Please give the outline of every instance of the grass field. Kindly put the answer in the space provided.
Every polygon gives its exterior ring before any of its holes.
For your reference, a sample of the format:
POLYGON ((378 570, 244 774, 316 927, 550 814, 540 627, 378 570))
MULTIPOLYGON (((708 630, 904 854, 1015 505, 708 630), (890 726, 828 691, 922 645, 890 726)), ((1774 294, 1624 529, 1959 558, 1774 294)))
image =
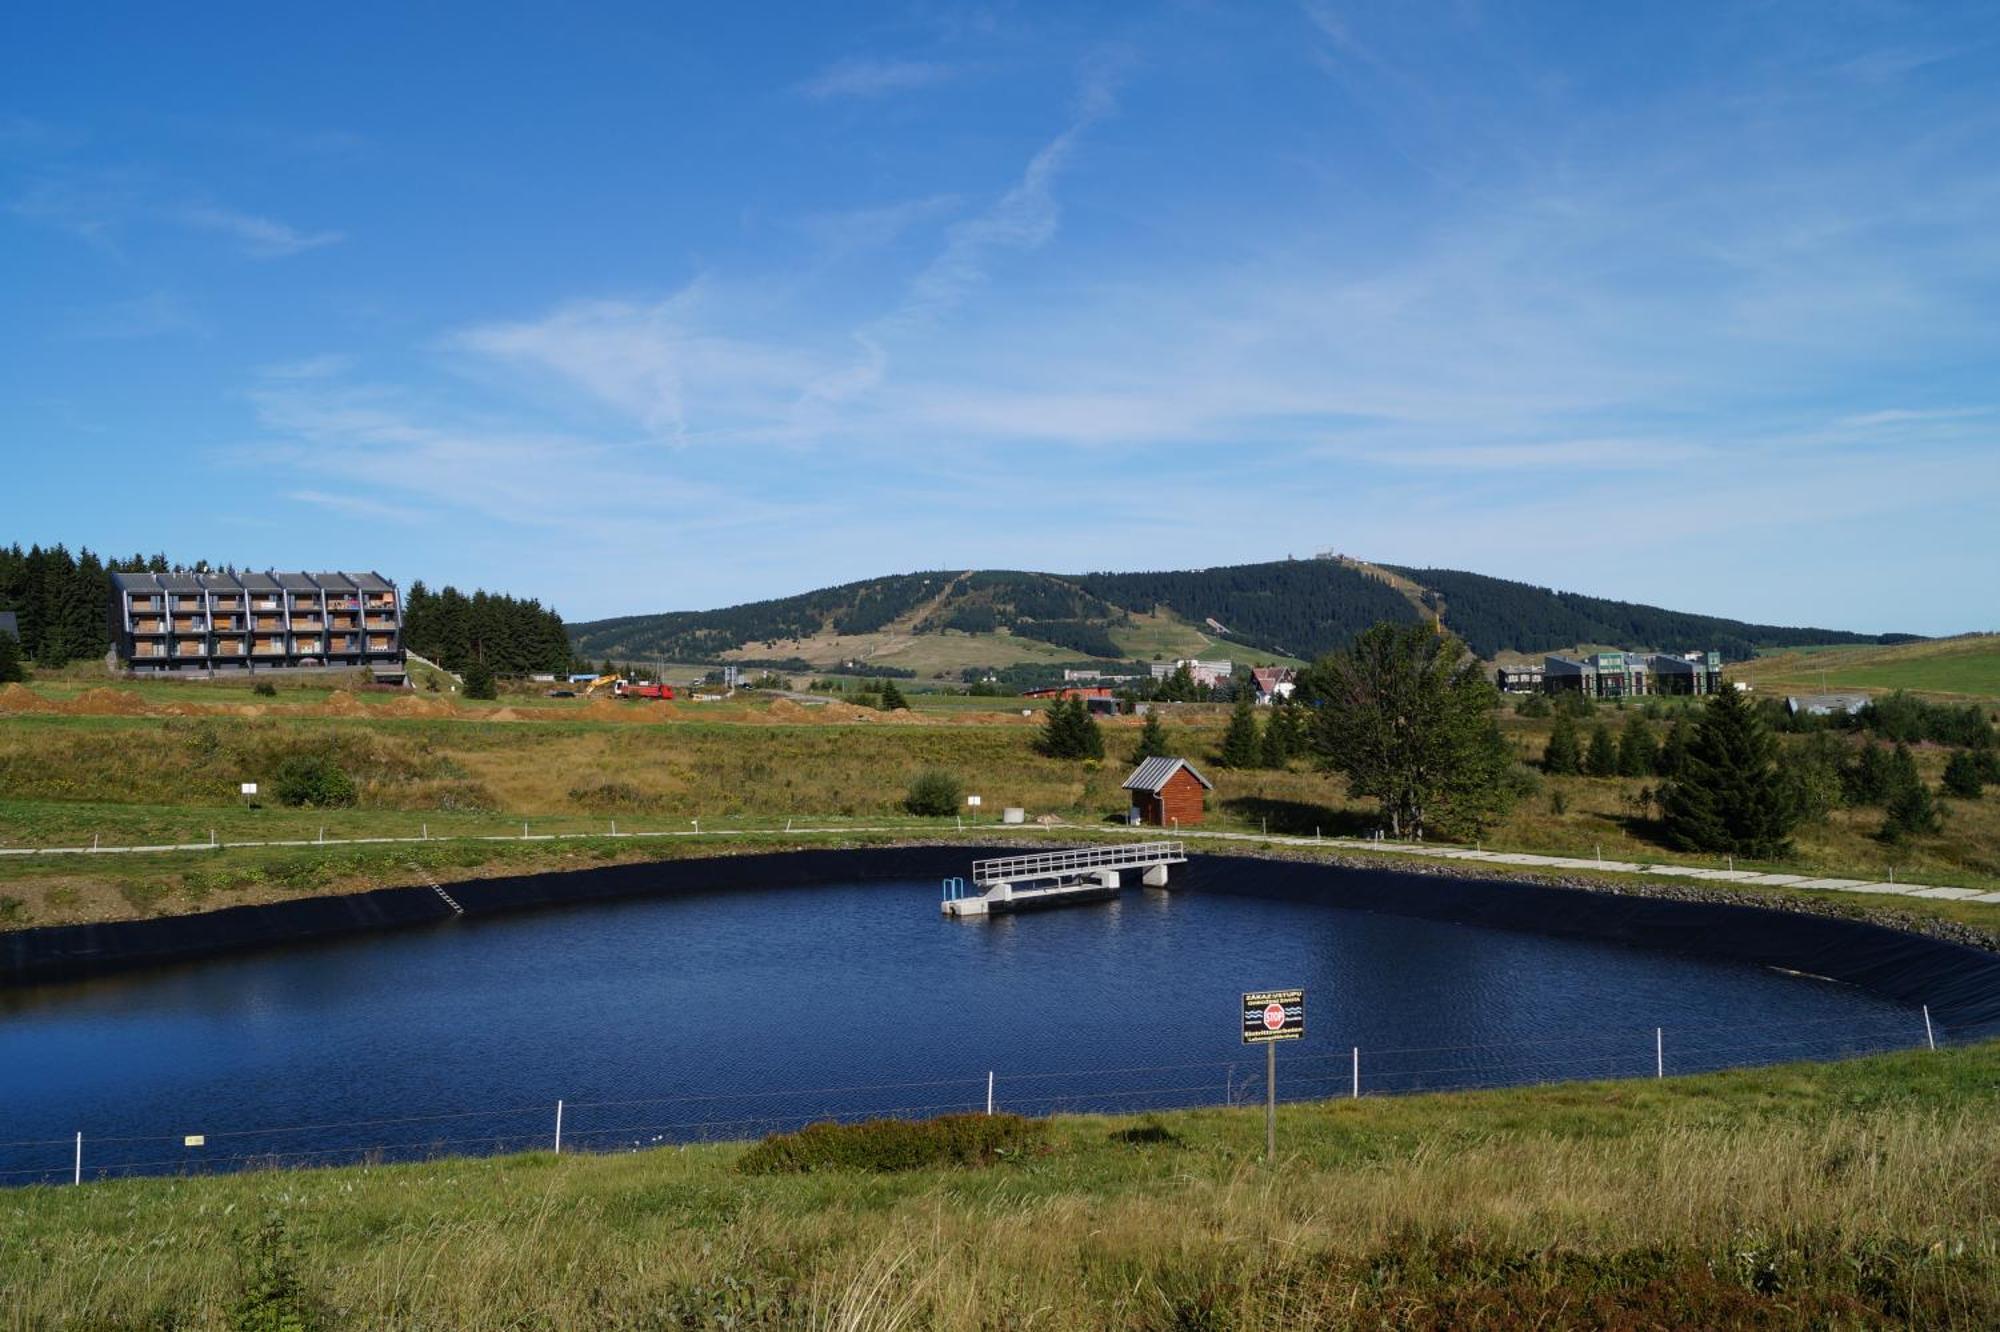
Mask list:
MULTIPOLYGON (((1127 807, 1122 783, 1138 728, 1133 718, 1105 723, 1108 757, 1100 764, 1047 760, 1033 751, 1038 722, 1009 700, 936 699, 937 709, 885 715, 836 703, 813 709, 782 699, 671 706, 521 697, 478 706, 427 694, 341 696, 324 689, 293 689, 262 700, 233 685, 148 683, 107 695, 79 679, 35 685, 35 703, 84 711, 0 713, 0 847, 143 844, 368 836, 485 836, 554 833, 721 830, 781 833, 788 819, 825 825, 894 823, 918 834, 957 827, 905 818, 900 806, 911 779, 930 766, 953 771, 989 817, 1008 804, 1075 824, 1104 826, 1127 807), (331 753, 360 786, 355 808, 325 811, 246 807, 240 782, 266 783, 288 753, 331 753)), ((173 912, 412 879, 410 851, 325 852, 310 848, 94 859, 0 859, 0 928, 173 912)), ((1947 800, 1945 832, 1893 848, 1875 840, 1880 810, 1843 810, 1797 833, 1795 856, 1769 868, 1990 889, 2000 886, 2000 791, 1975 801, 1947 800)), ((1227 710, 1193 704, 1168 710, 1169 737, 1215 780, 1209 827, 1248 833, 1366 835, 1376 826, 1372 807, 1300 760, 1281 770, 1230 771, 1210 763, 1227 710)), ((1486 847, 1645 862, 1715 863, 1664 850, 1642 800, 1644 780, 1537 777, 1536 786, 1485 839, 1486 847)), ((447 877, 680 851, 617 845, 502 849, 494 844, 421 849, 420 868, 447 877)), ((1504 713, 1502 727, 1524 757, 1538 756, 1550 724, 1504 713)), ((1909 909, 1982 923, 2000 915, 1987 904, 1903 903, 1909 909)), ((1921 772, 1935 782, 1945 755, 1927 746, 1916 754, 1921 772)), ((1615 731, 1623 715, 1608 708, 1599 713, 1615 731)))
POLYGON ((1862 690, 1881 693, 1899 688, 1947 700, 2000 701, 2000 635, 1986 634, 1891 646, 1840 646, 1775 653, 1729 668, 1728 677, 1750 683, 1762 693, 1815 693, 1827 690, 1862 690))
POLYGON ((535 1155, 402 1166, 107 1182, 0 1195, 0 1329, 293 1327, 857 1329, 1648 1328, 1989 1328, 2000 1323, 2000 1166, 1990 1127, 2000 1106, 2000 1047, 1991 1046, 1671 1079, 1283 1106, 1276 1165, 1259 1163, 1263 1123, 1257 1110, 1174 1111, 1131 1121, 1078 1116, 1045 1122, 1030 1148, 987 1168, 749 1176, 734 1169, 743 1146, 713 1145, 594 1157, 535 1155))

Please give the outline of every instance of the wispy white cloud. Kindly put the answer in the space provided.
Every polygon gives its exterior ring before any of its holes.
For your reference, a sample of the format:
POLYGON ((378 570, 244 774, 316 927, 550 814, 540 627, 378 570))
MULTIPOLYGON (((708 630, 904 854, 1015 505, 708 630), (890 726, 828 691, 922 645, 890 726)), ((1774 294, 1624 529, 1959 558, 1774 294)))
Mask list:
POLYGON ((806 96, 819 99, 838 98, 876 98, 931 86, 950 80, 957 73, 953 65, 932 61, 865 58, 854 58, 837 62, 821 70, 800 85, 800 91, 806 96))
POLYGON ((338 243, 344 239, 344 233, 336 230, 305 231, 274 219, 215 206, 190 206, 173 211, 173 219, 190 228, 223 234, 236 240, 246 254, 259 259, 281 258, 338 243))

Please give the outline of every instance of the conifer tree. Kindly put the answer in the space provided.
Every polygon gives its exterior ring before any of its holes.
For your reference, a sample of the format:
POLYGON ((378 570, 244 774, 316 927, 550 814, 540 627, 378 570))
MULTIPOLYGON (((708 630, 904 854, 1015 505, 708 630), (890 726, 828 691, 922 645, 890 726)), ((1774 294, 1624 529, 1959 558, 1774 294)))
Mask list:
POLYGON ((1302 747, 1302 739, 1298 729, 1300 710, 1286 702, 1276 702, 1272 707, 1270 716, 1264 724, 1260 759, 1263 767, 1271 769, 1284 769, 1302 747))
POLYGON ((475 658, 466 665, 462 676, 464 684, 463 693, 467 699, 490 700, 497 698, 497 688, 494 672, 483 659, 475 658))
MULTIPOLYGON (((1946 793, 1958 798, 1975 799, 1981 797, 1985 778, 1982 764, 1972 751, 1960 749, 1954 751, 1947 763, 1943 776, 1943 788, 1946 793)), ((0 679, 6 679, 5 674, 0 674, 0 679)))
POLYGON ((910 704, 892 679, 884 679, 878 707, 883 711, 890 712, 909 709, 910 704))
POLYGON ((1909 838, 1939 832, 1942 826, 1942 818, 1930 788, 1918 777, 1900 785, 1888 804, 1883 825, 1878 835, 1880 840, 1892 843, 1901 842, 1909 838))
POLYGON ((1553 775, 1574 775, 1580 771, 1582 762, 1575 718, 1569 711, 1558 712, 1541 764, 1545 771, 1553 775))
POLYGON ((1667 783, 1661 801, 1667 841, 1677 849, 1762 857, 1784 855, 1789 849, 1789 834, 1800 818, 1777 762, 1777 740, 1739 691, 1728 688, 1712 695, 1676 775, 1667 783))
POLYGON ((1630 777, 1645 777, 1654 775, 1658 766, 1659 748, 1651 729, 1642 716, 1635 712, 1628 716, 1620 738, 1618 750, 1618 769, 1622 775, 1630 777))
POLYGON ((18 641, 12 633, 0 631, 0 684, 22 682, 25 678, 18 641))
POLYGON ((1676 776, 1684 765, 1691 740, 1691 731, 1685 715, 1676 718, 1661 749, 1656 766, 1658 775, 1670 778, 1676 776))
POLYGON ((1257 767, 1261 759, 1261 749, 1253 699, 1245 692, 1240 694, 1232 710, 1219 755, 1220 765, 1234 769, 1249 769, 1257 767))
POLYGON ((1600 721, 1593 728, 1584 766, 1588 775, 1595 777, 1617 776, 1619 769, 1619 758, 1615 742, 1608 725, 1600 721))
POLYGON ((1165 728, 1157 711, 1149 711, 1142 726, 1138 745, 1133 756, 1133 763, 1139 763, 1149 758, 1169 756, 1170 752, 1165 728))

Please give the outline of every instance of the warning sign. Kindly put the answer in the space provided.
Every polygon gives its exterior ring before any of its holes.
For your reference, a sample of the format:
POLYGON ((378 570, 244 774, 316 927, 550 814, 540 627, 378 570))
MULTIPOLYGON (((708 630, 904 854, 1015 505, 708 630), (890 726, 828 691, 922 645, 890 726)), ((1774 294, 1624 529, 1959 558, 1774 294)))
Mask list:
POLYGON ((1244 993, 1243 998, 1243 1044, 1255 1044, 1302 1038, 1304 1031, 1304 992, 1301 988, 1244 993))

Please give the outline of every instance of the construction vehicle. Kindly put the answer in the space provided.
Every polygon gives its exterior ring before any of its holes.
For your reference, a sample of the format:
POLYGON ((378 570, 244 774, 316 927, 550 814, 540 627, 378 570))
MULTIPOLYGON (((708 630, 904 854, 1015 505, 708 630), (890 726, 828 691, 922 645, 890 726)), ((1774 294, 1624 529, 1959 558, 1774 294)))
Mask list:
POLYGON ((616 674, 602 674, 587 682, 582 691, 585 697, 594 697, 598 690, 609 687, 615 690, 623 683, 622 677, 616 674))
POLYGON ((671 701, 676 697, 674 689, 665 683, 630 683, 621 681, 614 689, 618 696, 626 699, 671 701))

